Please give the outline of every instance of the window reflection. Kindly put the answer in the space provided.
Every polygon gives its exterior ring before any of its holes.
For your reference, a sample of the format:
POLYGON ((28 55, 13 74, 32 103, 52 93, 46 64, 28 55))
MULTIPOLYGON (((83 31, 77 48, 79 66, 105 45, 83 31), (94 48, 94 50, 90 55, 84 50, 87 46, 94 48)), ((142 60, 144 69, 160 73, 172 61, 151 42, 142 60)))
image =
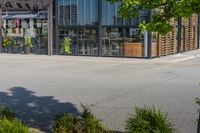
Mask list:
POLYGON ((102 12, 102 24, 105 25, 123 25, 123 18, 119 17, 118 12, 118 8, 120 4, 121 3, 115 3, 113 4, 107 1, 108 0, 103 0, 103 4, 102 9, 103 7, 102 12))
POLYGON ((98 55, 97 39, 97 30, 95 29, 79 29, 79 43, 78 48, 79 46, 78 53, 80 55, 98 55))
POLYGON ((81 25, 97 25, 98 19, 98 0, 58 0, 58 21, 60 26, 81 25))
POLYGON ((103 28, 103 38, 102 55, 105 56, 122 56, 123 54, 123 32, 122 28, 103 28))

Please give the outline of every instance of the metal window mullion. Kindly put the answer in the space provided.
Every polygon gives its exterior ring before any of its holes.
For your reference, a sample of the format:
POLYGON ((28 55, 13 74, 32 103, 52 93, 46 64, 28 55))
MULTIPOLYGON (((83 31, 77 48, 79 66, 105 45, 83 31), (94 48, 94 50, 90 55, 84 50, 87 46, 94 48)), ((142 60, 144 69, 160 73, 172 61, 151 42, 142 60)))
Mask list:
POLYGON ((93 0, 90 0, 90 21, 92 25, 92 5, 93 7, 92 2, 93 0))
POLYGON ((117 11, 118 13, 117 6, 118 6, 116 2, 115 5, 115 17, 114 17, 116 22, 115 22, 117 26, 118 24, 118 16, 117 13, 118 15, 117 11))
POLYGON ((107 25, 111 25, 109 24, 109 20, 110 18, 109 17, 110 13, 109 15, 110 11, 109 10, 110 4, 111 3, 107 2, 107 10, 106 8, 107 12, 107 15, 106 13, 107 17, 107 25))
POLYGON ((102 0, 98 0, 98 10, 99 8, 98 13, 98 37, 97 35, 98 43, 98 55, 101 56, 102 56, 102 6, 103 8, 102 4, 102 0))
POLYGON ((77 19, 76 25, 78 25, 78 22, 81 20, 78 20, 79 18, 79 7, 78 0, 77 1, 77 19))
POLYGON ((72 12, 72 5, 71 0, 70 1, 69 6, 70 10, 69 11, 69 25, 71 25, 72 12))
POLYGON ((65 23, 65 19, 66 15, 65 17, 64 6, 64 0, 62 0, 63 9, 62 10, 63 17, 62 20, 63 18, 62 22, 63 20, 63 25, 67 25, 65 23))
POLYGON ((86 7, 85 0, 83 0, 83 6, 84 4, 83 8, 84 7, 83 13, 84 11, 83 16, 83 25, 85 25, 85 21, 86 17, 85 19, 86 14, 86 10, 85 12, 86 7))

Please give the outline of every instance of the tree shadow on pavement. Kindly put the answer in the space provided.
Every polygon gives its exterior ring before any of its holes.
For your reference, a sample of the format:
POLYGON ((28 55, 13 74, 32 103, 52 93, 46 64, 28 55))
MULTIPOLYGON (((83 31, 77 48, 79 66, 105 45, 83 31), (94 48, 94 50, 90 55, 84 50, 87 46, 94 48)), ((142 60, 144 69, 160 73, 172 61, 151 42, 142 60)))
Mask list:
POLYGON ((50 132, 53 121, 55 119, 55 115, 59 114, 60 112, 64 112, 71 113, 76 115, 80 115, 79 111, 77 109, 74 104, 70 103, 62 103, 57 100, 52 96, 36 96, 33 92, 28 90, 28 89, 21 87, 14 87, 9 90, 10 92, 11 93, 0 92, 0 104, 4 105, 8 107, 14 112, 16 113, 16 117, 22 120, 30 126, 41 130, 46 132, 50 132))

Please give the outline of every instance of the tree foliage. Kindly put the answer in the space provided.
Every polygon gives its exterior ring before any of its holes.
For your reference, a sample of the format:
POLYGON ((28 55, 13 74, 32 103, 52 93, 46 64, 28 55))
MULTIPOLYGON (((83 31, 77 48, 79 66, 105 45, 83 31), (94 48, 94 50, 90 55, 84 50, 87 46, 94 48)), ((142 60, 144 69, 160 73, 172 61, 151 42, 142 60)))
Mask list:
POLYGON ((114 3, 117 2, 121 2, 121 6, 119 8, 119 15, 125 18, 134 18, 138 16, 139 16, 139 11, 145 10, 152 11, 152 21, 150 22, 142 22, 140 25, 142 28, 148 30, 148 31, 157 32, 161 34, 165 34, 170 31, 172 30, 172 26, 170 22, 171 22, 172 18, 176 19, 179 17, 186 17, 186 18, 190 17, 193 13, 199 14, 200 12, 200 0, 107 0, 114 3))

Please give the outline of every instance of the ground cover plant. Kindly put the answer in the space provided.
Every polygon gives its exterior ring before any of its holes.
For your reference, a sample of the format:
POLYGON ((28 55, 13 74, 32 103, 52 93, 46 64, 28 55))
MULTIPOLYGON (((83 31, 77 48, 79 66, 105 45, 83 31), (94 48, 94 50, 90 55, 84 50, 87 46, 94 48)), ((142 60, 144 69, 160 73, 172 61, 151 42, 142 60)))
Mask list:
POLYGON ((8 109, 7 107, 1 106, 0 109, 0 133, 30 133, 29 128, 22 122, 14 117, 15 116, 13 112, 8 109))
POLYGON ((146 106, 144 107, 140 107, 142 108, 136 107, 135 109, 135 113, 127 120, 126 124, 126 128, 127 132, 134 133, 174 133, 175 131, 172 124, 171 123, 167 118, 166 115, 162 114, 160 110, 156 110, 153 106, 153 108, 146 107, 146 106))

